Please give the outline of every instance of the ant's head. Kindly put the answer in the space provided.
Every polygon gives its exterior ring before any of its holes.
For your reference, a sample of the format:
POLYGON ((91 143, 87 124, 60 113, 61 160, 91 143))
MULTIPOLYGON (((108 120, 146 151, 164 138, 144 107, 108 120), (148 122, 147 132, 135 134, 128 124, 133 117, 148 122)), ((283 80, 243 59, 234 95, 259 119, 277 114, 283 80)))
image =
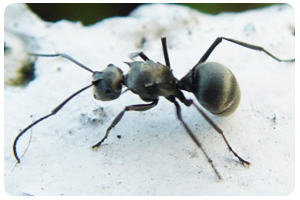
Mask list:
POLYGON ((106 69, 101 72, 94 72, 93 75, 93 88, 94 98, 98 100, 104 101, 108 101, 116 99, 120 96, 122 87, 123 79, 123 73, 121 69, 117 67, 112 64, 109 64, 106 69))

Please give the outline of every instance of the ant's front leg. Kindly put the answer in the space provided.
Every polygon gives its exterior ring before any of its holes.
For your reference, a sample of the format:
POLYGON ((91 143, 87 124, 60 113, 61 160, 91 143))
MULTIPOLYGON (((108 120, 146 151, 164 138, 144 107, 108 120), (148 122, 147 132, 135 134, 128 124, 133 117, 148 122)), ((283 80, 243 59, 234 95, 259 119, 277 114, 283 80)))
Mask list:
POLYGON ((117 125, 119 123, 123 116, 126 111, 145 111, 150 109, 156 106, 158 102, 158 98, 156 101, 155 99, 152 103, 148 104, 141 104, 126 106, 123 111, 121 111, 113 121, 106 131, 106 133, 104 137, 96 144, 91 147, 94 149, 95 149, 99 147, 108 136, 111 129, 117 125))

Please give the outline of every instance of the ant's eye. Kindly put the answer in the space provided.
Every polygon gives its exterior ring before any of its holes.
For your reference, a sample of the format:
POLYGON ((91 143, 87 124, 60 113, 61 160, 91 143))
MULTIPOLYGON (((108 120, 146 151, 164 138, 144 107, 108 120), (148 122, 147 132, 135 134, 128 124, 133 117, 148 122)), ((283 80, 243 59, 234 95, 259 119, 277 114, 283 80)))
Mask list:
POLYGON ((94 86, 98 86, 99 84, 102 80, 103 79, 97 79, 99 80, 93 81, 93 84, 94 86))

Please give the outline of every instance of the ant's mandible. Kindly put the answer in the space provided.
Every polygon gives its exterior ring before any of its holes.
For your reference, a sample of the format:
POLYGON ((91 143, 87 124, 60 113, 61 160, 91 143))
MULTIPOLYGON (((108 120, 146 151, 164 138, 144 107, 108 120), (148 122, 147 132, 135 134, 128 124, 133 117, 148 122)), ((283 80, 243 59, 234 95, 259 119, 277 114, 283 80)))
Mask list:
POLYGON ((94 98, 103 101, 108 101, 116 99, 121 95, 123 85, 135 94, 139 95, 142 100, 151 103, 126 106, 123 111, 120 112, 107 129, 104 137, 96 144, 91 148, 98 148, 108 136, 111 129, 119 123, 126 111, 146 111, 156 106, 161 95, 175 105, 177 118, 182 124, 187 133, 204 154, 219 179, 222 179, 214 164, 198 140, 182 118, 181 112, 181 108, 177 100, 181 101, 184 105, 189 106, 193 105, 211 126, 221 135, 229 149, 240 162, 244 165, 250 165, 250 163, 239 156, 232 148, 228 142, 223 132, 205 113, 201 108, 194 103, 192 99, 186 99, 181 90, 192 92, 201 105, 207 110, 213 114, 220 116, 227 116, 233 113, 239 104, 240 98, 240 91, 238 83, 232 72, 228 68, 221 64, 214 62, 206 62, 206 61, 215 48, 224 40, 228 41, 253 50, 261 51, 280 62, 294 62, 296 59, 282 60, 277 58, 263 48, 262 47, 223 37, 218 37, 193 68, 180 80, 176 79, 172 73, 167 49, 166 38, 161 38, 164 57, 166 65, 150 60, 142 51, 138 54, 144 61, 125 62, 130 66, 129 74, 124 75, 121 69, 110 63, 102 72, 92 70, 85 66, 66 54, 36 54, 28 53, 32 56, 49 57, 56 57, 60 56, 69 60, 93 74, 93 80, 90 85, 86 86, 70 96, 60 104, 49 114, 32 123, 18 134, 13 143, 13 152, 18 164, 20 161, 16 147, 19 139, 26 131, 45 119, 57 113, 67 102, 80 93, 93 86, 94 98))

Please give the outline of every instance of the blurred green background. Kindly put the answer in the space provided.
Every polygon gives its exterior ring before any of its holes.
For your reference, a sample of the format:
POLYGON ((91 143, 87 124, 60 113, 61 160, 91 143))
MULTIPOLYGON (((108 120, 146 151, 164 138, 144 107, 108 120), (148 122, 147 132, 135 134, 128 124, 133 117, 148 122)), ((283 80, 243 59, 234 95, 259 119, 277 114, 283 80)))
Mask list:
MULTIPOLYGON (((133 10, 141 4, 131 3, 104 3, 94 4, 86 3, 82 4, 78 3, 29 3, 27 4, 31 9, 31 10, 41 17, 43 20, 48 21, 54 22, 62 19, 66 19, 72 21, 81 21, 85 25, 92 24, 101 20, 102 19, 114 16, 126 16, 133 10)), ((252 9, 260 8, 273 5, 274 4, 262 3, 202 3, 190 3, 192 4, 185 3, 187 4, 182 4, 193 8, 205 13, 213 14, 217 14, 221 12, 238 12, 247 10, 252 9)))

